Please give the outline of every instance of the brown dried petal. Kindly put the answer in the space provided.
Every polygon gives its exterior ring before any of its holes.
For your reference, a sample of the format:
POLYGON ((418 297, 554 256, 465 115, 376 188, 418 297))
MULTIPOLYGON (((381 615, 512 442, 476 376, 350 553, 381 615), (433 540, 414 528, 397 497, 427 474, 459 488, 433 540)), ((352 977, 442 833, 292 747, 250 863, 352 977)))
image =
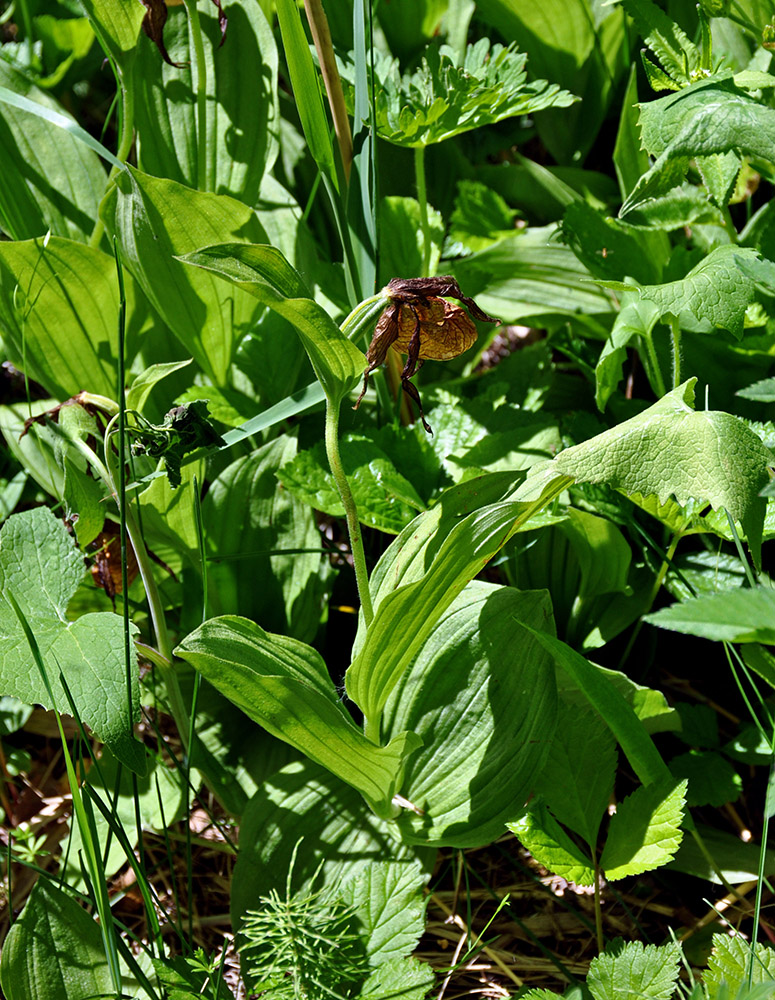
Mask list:
POLYGON ((419 359, 443 361, 452 359, 465 352, 475 343, 478 334, 475 325, 463 308, 439 298, 431 298, 427 305, 419 304, 411 306, 405 304, 400 307, 397 337, 392 345, 394 349, 406 354, 409 349, 409 343, 415 331, 418 317, 420 324, 420 342, 419 359))
POLYGON ((187 63, 177 63, 172 61, 165 47, 163 36, 163 31, 168 15, 166 3, 162 0, 142 0, 146 13, 142 23, 143 31, 155 44, 166 63, 177 68, 182 68, 187 63))

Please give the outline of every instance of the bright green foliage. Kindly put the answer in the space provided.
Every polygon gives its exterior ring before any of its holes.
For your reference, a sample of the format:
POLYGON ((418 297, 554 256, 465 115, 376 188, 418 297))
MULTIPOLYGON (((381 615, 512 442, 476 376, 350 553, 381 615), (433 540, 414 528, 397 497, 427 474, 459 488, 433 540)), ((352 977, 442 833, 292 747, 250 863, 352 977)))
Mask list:
POLYGON ((536 789, 558 821, 580 835, 592 850, 596 845, 599 828, 613 790, 617 759, 615 739, 601 718, 590 711, 581 711, 575 706, 569 706, 561 700, 559 704, 558 722, 546 762, 537 782, 536 789))
POLYGON ((231 198, 194 190, 174 181, 158 178, 134 170, 119 180, 117 188, 103 202, 101 213, 109 229, 115 229, 125 267, 135 278, 152 305, 189 354, 219 384, 228 372, 238 342, 255 320, 259 309, 253 299, 238 289, 226 290, 214 277, 187 267, 174 258, 209 244, 237 239, 247 242, 264 240, 264 231, 253 209, 231 198))
POLYGON ((41 383, 51 395, 63 400, 84 390, 113 398, 116 393, 114 358, 117 347, 117 283, 114 260, 105 253, 66 239, 53 237, 20 242, 4 242, 0 247, 0 327, 9 359, 20 366, 25 360, 30 377, 41 383))
POLYGON ((482 845, 498 836, 505 822, 526 801, 549 748, 556 715, 555 685, 550 660, 524 626, 551 629, 551 608, 543 592, 522 591, 475 582, 468 586, 440 619, 418 657, 396 687, 385 709, 384 729, 388 737, 406 730, 420 735, 424 744, 409 760, 401 793, 414 807, 405 809, 396 821, 403 840, 410 843, 448 844, 465 847, 482 845))
POLYGON ((542 79, 528 83, 525 67, 527 57, 513 46, 491 45, 488 39, 481 39, 474 45, 468 46, 462 61, 449 46, 428 49, 418 70, 410 76, 402 77, 396 59, 377 62, 376 115, 378 133, 386 140, 399 146, 422 147, 441 142, 461 133, 518 115, 531 114, 553 106, 566 107, 576 100, 571 94, 542 79))
POLYGON ((226 244, 219 246, 208 246, 196 253, 190 253, 181 258, 186 263, 216 274, 259 299, 262 303, 292 322, 308 354, 316 374, 329 398, 338 401, 350 390, 366 368, 365 357, 342 333, 325 310, 312 299, 301 277, 276 248, 269 246, 245 246, 238 244, 226 244))
POLYGON ((43 678, 31 664, 31 655, 20 623, 7 600, 0 607, 0 672, 5 693, 72 715, 72 709, 59 676, 61 671, 84 723, 89 726, 123 763, 141 775, 145 768, 145 752, 132 733, 132 725, 139 717, 139 696, 136 658, 132 648, 130 658, 132 704, 128 706, 122 618, 111 613, 94 612, 69 622, 66 615, 68 602, 77 589, 85 572, 82 558, 63 525, 43 507, 9 517, 0 533, 0 592, 11 592, 34 633, 43 658, 56 703, 51 704, 43 678), (58 572, 53 576, 49 568, 56 564, 58 572))
POLYGON ((748 969, 752 959, 752 984, 771 983, 775 978, 775 950, 762 944, 753 945, 738 935, 715 934, 713 938, 713 949, 704 978, 709 1000, 722 1000, 725 984, 728 996, 735 996, 736 992, 748 981, 748 969), (754 952, 751 956, 752 947, 754 952))
POLYGON ((771 460, 769 451, 743 421, 723 411, 692 411, 694 380, 690 380, 638 415, 582 444, 566 449, 551 464, 557 473, 572 476, 578 481, 594 483, 605 482, 626 494, 656 495, 662 504, 672 495, 683 506, 691 499, 709 503, 716 510, 722 507, 752 533, 748 540, 755 546, 763 515, 763 504, 757 495, 768 480, 767 466, 771 460))
POLYGON ((165 960, 154 959, 154 969, 161 983, 168 991, 169 1000, 233 1000, 233 995, 219 974, 220 960, 208 961, 202 949, 197 949, 194 955, 189 957, 172 957, 165 960))
POLYGON ((594 885, 594 871, 590 858, 581 850, 556 821, 543 803, 537 802, 529 806, 521 815, 507 823, 508 828, 513 832, 534 857, 550 871, 567 880, 579 885, 594 885))
POLYGON ((587 978, 587 985, 595 1000, 672 1000, 681 964, 680 945, 673 943, 661 946, 645 945, 637 941, 624 943, 619 940, 617 949, 614 945, 592 960, 587 978))
POLYGON ((99 926, 74 899, 46 877, 41 877, 30 894, 22 914, 15 921, 4 944, 0 966, 0 983, 7 1000, 83 1000, 87 997, 113 995, 113 987, 99 926))
POLYGON ((775 644, 775 626, 772 621, 775 610, 775 597, 769 588, 758 587, 752 590, 739 588, 727 590, 676 603, 647 617, 648 621, 660 627, 719 641, 775 644))
MULTIPOLYGON (((0 227, 14 240, 23 240, 44 236, 48 230, 56 236, 85 241, 93 229, 105 183, 106 175, 97 155, 52 123, 0 101, 0 127, 3 135, 4 181, 0 194, 0 227)), ((31 101, 45 109, 64 114, 59 104, 0 59, 0 86, 31 101)))
POLYGON ((611 821, 605 847, 600 859, 600 865, 610 881, 658 868, 670 861, 680 845, 683 833, 681 827, 687 785, 684 781, 669 787, 659 783, 641 787, 620 803, 611 821))
MULTIPOLYGON (((342 438, 341 445, 342 460, 358 507, 359 518, 363 524, 393 534, 398 534, 425 506, 412 484, 398 472, 388 456, 367 437, 351 434, 342 438)), ((283 486, 295 497, 318 510, 336 516, 344 516, 344 507, 329 470, 322 443, 311 450, 303 452, 281 467, 278 477, 283 486)))
MULTIPOLYGON (((640 299, 655 304, 658 319, 667 315, 677 319, 683 329, 706 333, 721 329, 727 330, 738 339, 742 338, 745 311, 754 300, 755 289, 744 268, 753 266, 759 255, 747 248, 724 246, 715 249, 683 278, 666 284, 639 287, 640 299)), ((621 285, 620 290, 625 291, 629 286, 621 285)))
POLYGON ((149 38, 141 34, 131 83, 135 91, 137 130, 140 136, 139 167, 145 172, 204 190, 236 197, 248 205, 256 205, 263 177, 273 164, 278 151, 277 51, 271 30, 259 4, 235 4, 229 13, 228 47, 221 51, 221 32, 217 11, 212 3, 200 3, 199 17, 202 27, 206 69, 208 113, 206 117, 206 145, 205 176, 200 179, 198 157, 199 126, 196 107, 196 54, 192 44, 186 8, 170 6, 164 30, 165 45, 175 66, 165 63, 149 38))
POLYGON ((422 890, 428 878, 419 863, 408 864, 394 861, 374 862, 359 875, 344 882, 335 890, 335 894, 349 907, 358 926, 370 967, 377 968, 386 963, 399 960, 411 954, 424 931, 425 921, 425 898, 422 890))
POLYGON ((383 814, 389 811, 390 800, 400 787, 406 759, 420 744, 418 736, 407 732, 398 734, 387 747, 377 747, 362 735, 340 703, 322 658, 314 649, 296 640, 268 633, 250 621, 234 616, 225 616, 207 622, 184 639, 174 652, 196 667, 202 675, 252 718, 274 735, 290 743, 355 787, 383 814))
POLYGON ((676 778, 688 780, 687 804, 691 807, 707 805, 718 807, 737 800, 742 789, 742 779, 728 760, 717 753, 710 751, 693 751, 673 758, 670 762, 670 770, 676 778))
POLYGON ((267 630, 285 633, 303 641, 311 641, 318 630, 324 589, 321 579, 322 547, 312 511, 288 490, 278 490, 277 470, 295 461, 297 445, 294 437, 280 436, 249 455, 237 459, 214 480, 202 505, 202 512, 208 557, 209 610, 213 615, 232 611, 261 623, 267 630))
POLYGON ((399 996, 404 1000, 424 1000, 435 983, 434 973, 431 967, 415 958, 394 959, 374 970, 364 984, 358 996, 359 1000, 381 1000, 385 997, 399 996))
POLYGON ((135 60, 136 46, 144 13, 130 0, 84 0, 83 6, 90 20, 101 45, 123 71, 127 71, 135 60))
POLYGON ((657 159, 646 173, 642 175, 622 206, 619 214, 622 218, 649 199, 667 192, 683 180, 691 158, 731 153, 771 161, 775 159, 775 111, 754 99, 743 89, 737 87, 730 76, 722 76, 697 82, 687 89, 641 106, 642 145, 657 159))

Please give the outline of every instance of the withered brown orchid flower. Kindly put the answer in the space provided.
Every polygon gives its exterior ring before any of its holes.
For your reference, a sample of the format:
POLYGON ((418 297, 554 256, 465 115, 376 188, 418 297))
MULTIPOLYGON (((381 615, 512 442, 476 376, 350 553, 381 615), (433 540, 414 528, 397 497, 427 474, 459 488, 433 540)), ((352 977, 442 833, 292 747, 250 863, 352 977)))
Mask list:
POLYGON ((449 275, 428 278, 392 279, 384 290, 388 303, 378 321, 366 357, 368 363, 362 389, 354 408, 357 409, 366 391, 370 374, 383 364, 390 348, 408 356, 401 374, 402 388, 417 405, 424 428, 430 435, 433 431, 425 418, 418 390, 410 380, 426 360, 451 360, 470 348, 477 339, 477 331, 472 319, 499 324, 500 320, 484 313, 471 298, 464 295, 455 279, 449 275), (447 302, 448 297, 465 304, 471 316, 460 306, 447 302))

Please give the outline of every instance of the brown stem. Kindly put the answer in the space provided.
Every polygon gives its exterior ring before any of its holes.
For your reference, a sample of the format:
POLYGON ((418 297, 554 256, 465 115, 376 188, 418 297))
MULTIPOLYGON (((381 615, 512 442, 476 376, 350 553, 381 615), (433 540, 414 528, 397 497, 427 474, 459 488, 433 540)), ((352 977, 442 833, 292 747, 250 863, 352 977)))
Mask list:
POLYGON ((352 135, 340 79, 336 63, 328 21, 321 0, 303 0, 312 36, 318 56, 334 123, 335 130, 341 154, 345 180, 349 182, 353 151, 352 135))

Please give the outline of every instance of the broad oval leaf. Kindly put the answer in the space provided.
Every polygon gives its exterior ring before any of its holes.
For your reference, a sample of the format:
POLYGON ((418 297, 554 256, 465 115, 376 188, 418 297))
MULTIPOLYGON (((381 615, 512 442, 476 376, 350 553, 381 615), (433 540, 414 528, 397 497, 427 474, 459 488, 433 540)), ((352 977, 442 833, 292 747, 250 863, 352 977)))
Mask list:
POLYGON ((740 643, 763 643, 769 645, 775 644, 775 595, 771 589, 764 587, 752 589, 738 587, 679 602, 645 617, 646 621, 659 627, 712 640, 740 643))
POLYGON ((115 995, 99 925, 76 901, 45 876, 40 878, 32 890, 23 911, 14 922, 4 944, 0 966, 0 984, 8 1000, 81 1000, 85 997, 110 996, 115 995))
MULTIPOLYGON (((66 131, 46 119, 0 101, 0 147, 3 151, 3 182, 0 186, 0 225, 13 239, 22 240, 43 236, 50 230, 54 235, 85 241, 91 233, 97 219, 100 200, 104 193, 107 176, 96 154, 66 131)), ((0 86, 76 124, 59 104, 4 61, 0 59, 0 86)))
POLYGON ((548 751, 556 719, 556 688, 551 657, 521 623, 540 629, 551 627, 551 601, 544 591, 523 592, 474 581, 462 592, 433 630, 417 659, 393 692, 384 714, 386 735, 410 729, 425 741, 407 765, 402 794, 419 812, 406 808, 396 820, 404 841, 438 846, 470 847, 483 845, 498 837, 508 819, 520 809, 528 797, 548 751))
POLYGON ((365 355, 346 337, 324 309, 311 296, 301 277, 277 248, 265 245, 224 244, 205 247, 197 252, 181 255, 179 260, 213 273, 245 290, 292 323, 303 343, 319 381, 330 400, 340 401, 362 376, 367 366, 365 355))
POLYGON ((211 2, 199 3, 199 14, 206 65, 207 95, 206 177, 199 178, 197 158, 198 122, 196 99, 196 63, 186 7, 169 6, 163 41, 175 66, 165 63, 153 42, 141 34, 137 47, 137 59, 131 82, 135 92, 136 126, 139 137, 139 167, 148 173, 169 178, 194 188, 232 196, 249 205, 257 204, 262 177, 273 165, 278 148, 277 48, 260 4, 233 4, 229 10, 227 40, 223 47, 218 11, 211 2))
POLYGON ((235 616, 224 616, 206 622, 184 639, 175 651, 176 655, 189 662, 215 687, 272 734, 296 747, 358 790, 385 816, 391 815, 390 800, 399 789, 407 756, 420 745, 420 739, 410 732, 399 734, 386 747, 378 747, 364 736, 341 705, 322 658, 312 647, 293 639, 268 633, 251 621, 235 616))
POLYGON ((610 881, 652 870, 670 862, 679 848, 683 835, 680 824, 683 820, 687 781, 666 784, 662 782, 640 787, 620 803, 611 821, 605 846, 599 864, 610 881))
POLYGON ((52 705, 42 678, 30 661, 30 651, 21 626, 8 600, 0 603, 0 683, 4 693, 69 714, 73 711, 58 675, 63 674, 82 719, 125 765, 142 775, 146 770, 145 748, 133 738, 132 726, 140 717, 139 684, 134 646, 130 646, 130 687, 132 704, 128 706, 123 621, 121 616, 109 612, 91 613, 69 622, 66 616, 67 604, 79 586, 85 571, 82 557, 63 525, 46 508, 41 507, 9 517, 0 533, 0 592, 10 590, 35 635, 55 698, 52 705))
POLYGON ((115 399, 117 386, 115 359, 118 348, 118 289, 115 261, 100 250, 64 238, 53 237, 19 242, 0 242, 0 325, 10 360, 61 402, 83 390, 115 399))
POLYGON ((103 202, 101 212, 109 229, 117 231, 123 262, 137 280, 153 306, 172 331, 205 372, 219 385, 224 384, 238 343, 254 324, 260 311, 254 300, 239 289, 227 290, 212 276, 186 268, 175 257, 213 242, 239 239, 250 241, 265 239, 264 231, 253 209, 229 197, 197 191, 172 181, 150 176, 134 169, 118 178, 116 190, 103 202))

